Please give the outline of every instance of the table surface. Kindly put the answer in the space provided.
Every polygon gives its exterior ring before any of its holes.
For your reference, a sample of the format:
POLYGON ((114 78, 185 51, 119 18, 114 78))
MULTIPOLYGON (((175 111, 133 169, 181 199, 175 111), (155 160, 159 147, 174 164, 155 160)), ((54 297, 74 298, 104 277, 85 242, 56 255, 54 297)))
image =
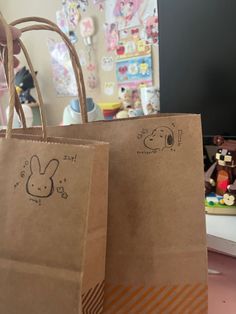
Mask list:
POLYGON ((212 252, 208 252, 208 260, 209 268, 220 271, 222 273, 219 275, 209 275, 209 309, 208 314, 236 314, 236 258, 230 257, 225 255, 212 252))
POLYGON ((210 234, 220 238, 223 238, 231 241, 236 242, 236 216, 232 216, 214 215, 210 215, 206 214, 206 220, 207 234, 210 234))
MULTIPOLYGON (((234 256, 236 256, 236 216, 210 215, 206 214, 206 226, 207 234, 208 248, 210 248, 220 252, 234 256)), ((236 309, 235 312, 236 314, 236 309)))

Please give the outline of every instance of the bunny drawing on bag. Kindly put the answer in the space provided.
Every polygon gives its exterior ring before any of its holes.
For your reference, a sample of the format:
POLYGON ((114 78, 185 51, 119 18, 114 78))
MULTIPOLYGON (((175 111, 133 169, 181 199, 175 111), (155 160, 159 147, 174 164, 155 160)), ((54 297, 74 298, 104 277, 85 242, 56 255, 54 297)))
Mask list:
POLYGON ((45 171, 42 171, 40 161, 38 156, 34 154, 31 158, 30 163, 30 170, 31 172, 26 184, 26 192, 32 196, 43 198, 46 198, 52 195, 54 191, 54 186, 53 177, 55 174, 57 170, 59 165, 59 161, 57 159, 53 159, 49 161, 44 170, 45 171))

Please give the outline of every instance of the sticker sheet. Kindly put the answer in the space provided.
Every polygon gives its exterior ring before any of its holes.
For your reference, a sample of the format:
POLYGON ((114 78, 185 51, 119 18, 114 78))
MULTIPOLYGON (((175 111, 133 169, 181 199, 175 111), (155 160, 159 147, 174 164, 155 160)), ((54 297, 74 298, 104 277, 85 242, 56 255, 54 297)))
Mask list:
POLYGON ((128 37, 119 42, 116 49, 117 59, 122 59, 131 58, 139 56, 151 55, 151 47, 145 40, 137 38, 133 39, 135 38, 128 37))
POLYGON ((115 83, 113 82, 105 82, 104 87, 104 93, 109 96, 112 96, 114 93, 115 83))
POLYGON ((81 11, 85 12, 87 9, 89 5, 89 4, 88 0, 77 0, 76 2, 78 3, 78 7, 81 11))
POLYGON ((63 0, 62 3, 62 9, 57 11, 56 14, 56 18, 57 24, 62 31, 69 37, 72 44, 76 43, 78 39, 75 32, 78 25, 78 24, 80 17, 79 9, 77 1, 73 0, 63 0))
POLYGON ((64 42, 56 42, 50 38, 48 41, 48 46, 51 57, 52 70, 54 85, 58 96, 73 96, 77 95, 77 87, 75 78, 68 50, 64 42))
POLYGON ((106 22, 109 24, 113 23, 117 23, 119 30, 130 28, 137 26, 144 25, 144 21, 150 16, 154 16, 157 11, 157 0, 147 0, 149 1, 141 0, 106 0, 105 4, 106 22))
POLYGON ((71 0, 66 0, 63 5, 64 11, 67 17, 69 25, 69 29, 71 30, 75 30, 78 24, 80 17, 79 9, 77 1, 71 0))
POLYGON ((69 35, 69 26, 67 18, 67 16, 64 10, 62 9, 63 10, 58 10, 56 13, 56 22, 58 26, 61 30, 62 31, 67 35, 69 35))
POLYGON ((117 24, 115 23, 107 24, 106 22, 105 27, 105 36, 106 48, 108 52, 110 51, 114 51, 116 49, 119 38, 118 33, 117 24))
POLYGON ((116 23, 118 24, 118 28, 119 30, 127 28, 136 26, 141 24, 141 17, 140 10, 142 2, 142 0, 111 0, 107 0, 106 3, 106 22, 111 24, 112 23, 116 23))
POLYGON ((153 15, 146 18, 144 23, 145 27, 146 38, 145 38, 148 43, 151 44, 158 44, 159 42, 159 32, 158 21, 158 17, 157 15, 153 15))
POLYGON ((104 4, 106 0, 93 0, 94 5, 98 8, 99 11, 103 11, 104 9, 104 4))
POLYGON ((119 86, 126 86, 130 88, 136 88, 142 86, 147 86, 152 85, 152 58, 150 53, 149 55, 128 59, 117 61, 116 66, 116 75, 119 86))
POLYGON ((101 67, 103 71, 108 72, 113 71, 114 67, 114 61, 112 56, 103 56, 101 59, 101 67))

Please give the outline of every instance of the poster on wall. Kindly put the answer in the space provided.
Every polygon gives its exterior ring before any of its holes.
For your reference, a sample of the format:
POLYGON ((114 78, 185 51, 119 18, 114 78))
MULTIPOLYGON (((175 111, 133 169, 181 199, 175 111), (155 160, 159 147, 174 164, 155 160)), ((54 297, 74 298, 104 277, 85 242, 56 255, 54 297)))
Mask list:
POLYGON ((116 49, 117 59, 122 59, 131 58, 144 55, 149 55, 151 52, 151 48, 149 44, 147 44, 145 40, 139 39, 125 39, 121 41, 120 41, 116 49))
POLYGON ((77 95, 77 87, 75 78, 71 62, 69 53, 67 47, 64 42, 57 42, 52 39, 48 39, 48 47, 50 54, 51 58, 52 72, 53 76, 53 80, 56 92, 58 96, 73 96, 77 95))
POLYGON ((140 87, 141 86, 148 86, 152 85, 152 58, 150 53, 149 55, 123 60, 121 60, 117 61, 116 66, 116 73, 117 81, 119 86, 125 86, 131 88, 131 89, 140 87))
POLYGON ((69 25, 69 29, 71 30, 75 30, 78 24, 80 18, 79 7, 78 9, 78 4, 76 1, 72 0, 65 0, 63 4, 63 11, 64 11, 67 18, 68 23, 69 25))
POLYGON ((104 85, 104 94, 110 96, 112 96, 114 94, 115 84, 114 82, 105 82, 104 85))
POLYGON ((147 0, 149 1, 143 0, 105 0, 105 13, 106 23, 111 24, 116 22, 118 26, 118 30, 121 30, 138 26, 145 25, 145 21, 150 17, 157 16, 157 0, 147 0))
POLYGON ((110 51, 114 51, 116 49, 119 38, 118 33, 117 24, 115 23, 107 24, 106 22, 104 26, 105 28, 105 38, 106 48, 108 52, 110 51))
POLYGON ((68 22, 67 17, 64 10, 58 10, 56 13, 56 21, 59 28, 68 36, 69 34, 69 26, 68 22))
POLYGON ((108 72, 113 71, 114 67, 114 60, 112 56, 103 56, 101 59, 101 67, 103 71, 108 72))

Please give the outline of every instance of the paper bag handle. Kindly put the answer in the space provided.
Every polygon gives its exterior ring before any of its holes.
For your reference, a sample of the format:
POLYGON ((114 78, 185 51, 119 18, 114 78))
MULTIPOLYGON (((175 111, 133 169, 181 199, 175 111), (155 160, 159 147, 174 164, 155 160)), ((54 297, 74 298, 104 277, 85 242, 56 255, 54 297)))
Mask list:
POLYGON ((6 38, 7 56, 7 75, 9 90, 9 117, 7 125, 6 133, 5 137, 8 139, 11 138, 13 119, 14 114, 15 96, 14 73, 13 60, 13 40, 12 33, 9 26, 0 11, 0 21, 3 27, 3 29, 5 33, 6 38))
MULTIPOLYGON (((62 32, 56 24, 47 19, 39 17, 29 17, 25 18, 19 19, 11 23, 12 27, 22 23, 29 22, 38 22, 44 24, 37 25, 33 25, 26 27, 22 28, 21 31, 24 32, 32 30, 50 30, 58 33, 67 46, 70 54, 71 59, 77 85, 79 99, 80 99, 81 114, 82 118, 82 123, 87 123, 88 121, 86 103, 86 94, 85 87, 82 70, 79 60, 78 56, 74 47, 71 43, 67 36, 62 32)), ((36 89, 38 94, 39 100, 41 106, 43 105, 43 103, 40 91, 34 71, 33 72, 31 67, 32 76, 35 82, 36 89)), ((21 43, 22 47, 26 57, 28 64, 30 59, 26 49, 21 43)))
MULTIPOLYGON (((19 117, 21 122, 22 122, 22 127, 25 128, 26 128, 26 122, 24 112, 22 107, 20 103, 19 97, 16 91, 15 93, 15 108, 17 113, 19 117)), ((5 52, 3 55, 4 55, 4 60, 3 58, 4 63, 4 67, 7 81, 8 83, 8 70, 7 59, 8 61, 7 52, 7 48, 5 52)))
MULTIPOLYGON (((85 87, 82 70, 76 50, 67 37, 57 26, 56 24, 46 19, 37 17, 27 17, 29 18, 24 18, 14 21, 11 25, 16 25, 21 23, 30 22, 39 22, 44 24, 37 25, 33 25, 26 27, 22 28, 21 31, 24 32, 31 30, 50 30, 56 32, 60 35, 67 46, 69 50, 70 55, 75 76, 78 90, 78 96, 80 101, 82 121, 83 123, 87 123, 88 119, 86 107, 86 96, 85 87)), ((15 101, 14 69, 13 68, 13 43, 12 34, 10 28, 1 13, 0 15, 0 19, 3 25, 5 31, 7 42, 7 54, 8 74, 9 96, 9 101, 10 105, 9 116, 6 133, 6 138, 10 138, 12 134, 12 126, 13 122, 14 106, 18 104, 15 101)), ((43 136, 46 140, 46 121, 43 106, 42 97, 41 100, 41 113, 43 128, 43 136)), ((36 78, 33 70, 32 75, 35 81, 37 87, 36 78)), ((37 92, 39 91, 38 95, 41 95, 38 86, 37 92)), ((24 47, 21 41, 20 40, 20 44, 24 47)), ((30 60, 28 58, 27 62, 30 60)))

